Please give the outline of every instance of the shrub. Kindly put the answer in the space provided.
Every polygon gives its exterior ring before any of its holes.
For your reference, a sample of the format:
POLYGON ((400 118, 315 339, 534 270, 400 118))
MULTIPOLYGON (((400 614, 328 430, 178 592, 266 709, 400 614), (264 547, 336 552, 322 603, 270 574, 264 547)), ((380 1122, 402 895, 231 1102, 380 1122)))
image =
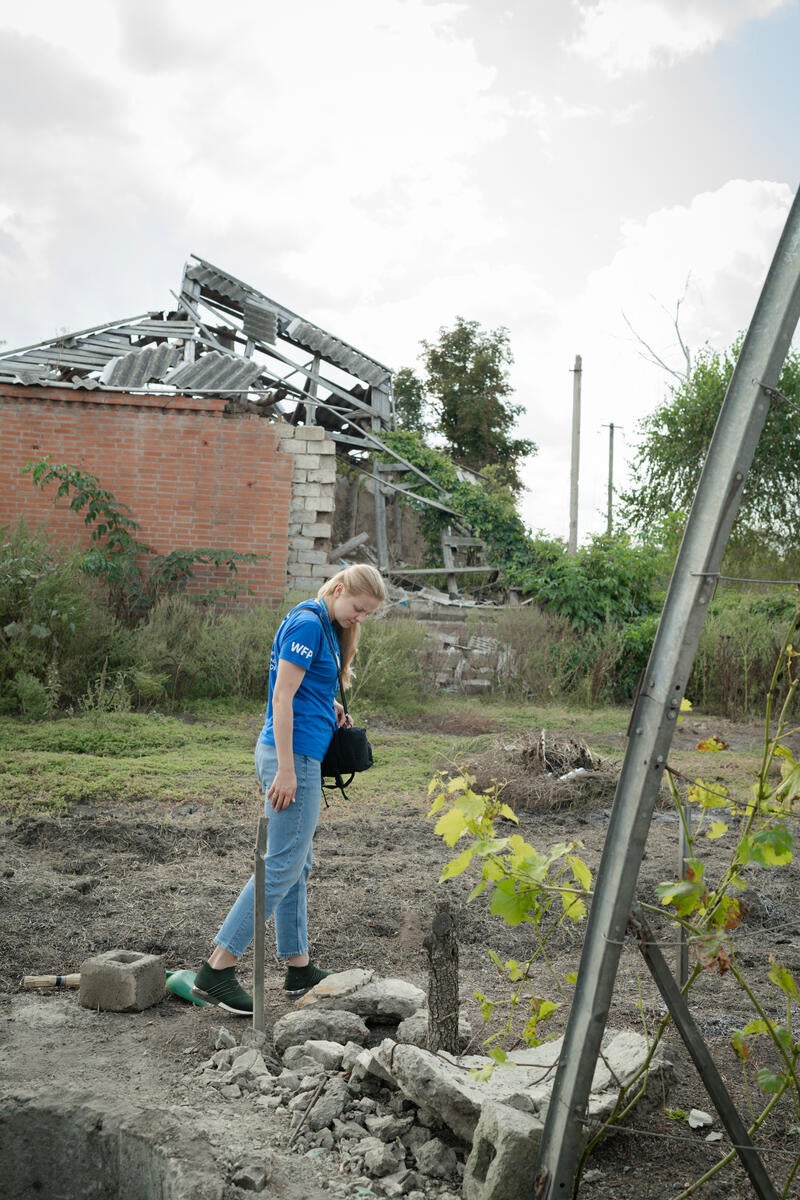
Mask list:
POLYGON ((473 628, 478 635, 496 637, 509 652, 501 657, 494 683, 493 691, 508 698, 548 702, 570 691, 573 683, 572 664, 579 637, 573 627, 566 619, 533 606, 499 609, 490 620, 479 616, 473 628))
POLYGON ((656 606, 655 588, 662 566, 658 554, 652 546, 634 546, 625 535, 612 536, 599 535, 574 555, 563 554, 543 569, 537 568, 535 578, 529 579, 529 587, 538 603, 567 618, 578 628, 598 629, 609 622, 619 624, 636 619, 653 611, 656 606))
POLYGON ((420 708, 430 690, 423 680, 423 661, 422 646, 425 636, 423 625, 400 617, 389 617, 365 622, 355 662, 354 680, 348 696, 348 705, 366 702, 387 711, 412 712, 420 708))
POLYGON ((13 529, 3 528, 0 535, 0 711, 46 716, 53 708, 75 704, 107 663, 114 671, 130 664, 131 641, 106 608, 104 592, 84 576, 73 554, 53 551, 42 532, 30 532, 22 521, 13 529))
POLYGON ((712 602, 701 636, 687 692, 695 705, 731 718, 754 714, 761 711, 764 697, 768 690, 787 624, 794 609, 794 598, 788 595, 726 592, 712 602))
POLYGON ((135 630, 136 666, 143 679, 149 681, 151 692, 160 686, 162 696, 173 704, 188 699, 199 670, 197 647, 200 642, 205 618, 203 612, 183 596, 167 596, 155 605, 144 622, 135 630))
POLYGON ((198 698, 238 698, 266 702, 268 688, 270 648, 283 613, 265 604, 243 606, 232 612, 209 615, 200 628, 196 653, 196 673, 191 696, 198 698))

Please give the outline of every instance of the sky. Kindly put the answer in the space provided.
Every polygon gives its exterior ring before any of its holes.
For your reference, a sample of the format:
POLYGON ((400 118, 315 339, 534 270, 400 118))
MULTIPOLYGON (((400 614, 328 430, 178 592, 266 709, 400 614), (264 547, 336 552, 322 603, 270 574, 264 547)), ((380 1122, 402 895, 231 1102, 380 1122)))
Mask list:
POLYGON ((532 532, 568 537, 574 362, 582 356, 579 541, 606 529, 610 425, 614 426, 614 488, 629 484, 639 422, 667 396, 671 375, 648 359, 645 344, 674 370, 684 365, 674 321, 687 348, 726 347, 749 322, 798 184, 800 0, 320 0, 212 2, 168 0, 6 0, 0 10, 0 336, 10 348, 173 304, 187 256, 197 253, 392 368, 419 367, 420 346, 460 317, 509 332, 520 435, 535 440, 539 452, 525 463, 521 513, 532 532))

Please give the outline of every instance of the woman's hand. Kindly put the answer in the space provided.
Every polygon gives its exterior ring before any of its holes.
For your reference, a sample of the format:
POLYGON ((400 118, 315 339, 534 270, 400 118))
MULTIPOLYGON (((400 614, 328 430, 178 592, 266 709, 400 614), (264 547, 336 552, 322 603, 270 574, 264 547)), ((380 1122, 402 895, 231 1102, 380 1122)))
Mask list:
POLYGON ((294 768, 283 768, 279 767, 269 787, 266 794, 271 806, 275 811, 279 811, 287 807, 296 800, 297 780, 294 768))
POLYGON ((349 713, 345 713, 343 706, 339 701, 334 700, 334 706, 336 717, 336 721, 337 727, 352 727, 353 723, 352 718, 349 713))

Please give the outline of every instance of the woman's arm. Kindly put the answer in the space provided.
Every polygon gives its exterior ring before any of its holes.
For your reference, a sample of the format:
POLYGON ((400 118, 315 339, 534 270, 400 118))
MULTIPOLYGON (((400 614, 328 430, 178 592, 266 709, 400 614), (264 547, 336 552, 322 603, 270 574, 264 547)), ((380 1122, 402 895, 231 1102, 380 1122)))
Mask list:
POLYGON ((266 793, 272 808, 279 811, 295 801, 297 785, 293 754, 293 698, 305 675, 305 669, 282 658, 279 663, 272 698, 273 730, 278 761, 278 770, 266 793))

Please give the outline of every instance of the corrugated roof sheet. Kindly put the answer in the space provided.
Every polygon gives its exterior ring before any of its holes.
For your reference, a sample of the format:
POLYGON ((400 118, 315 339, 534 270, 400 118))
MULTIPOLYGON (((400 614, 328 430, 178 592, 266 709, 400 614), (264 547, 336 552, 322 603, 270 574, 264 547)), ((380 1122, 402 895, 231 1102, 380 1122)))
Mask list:
POLYGON ((113 359, 107 363, 100 376, 100 382, 106 385, 127 388, 141 388, 152 382, 162 380, 167 370, 181 360, 182 348, 166 342, 134 350, 121 357, 113 359))
POLYGON ((203 355, 193 363, 183 364, 166 373, 162 381, 180 390, 189 390, 218 391, 221 396, 231 392, 235 394, 249 386, 260 372, 260 365, 252 360, 211 351, 203 355))

